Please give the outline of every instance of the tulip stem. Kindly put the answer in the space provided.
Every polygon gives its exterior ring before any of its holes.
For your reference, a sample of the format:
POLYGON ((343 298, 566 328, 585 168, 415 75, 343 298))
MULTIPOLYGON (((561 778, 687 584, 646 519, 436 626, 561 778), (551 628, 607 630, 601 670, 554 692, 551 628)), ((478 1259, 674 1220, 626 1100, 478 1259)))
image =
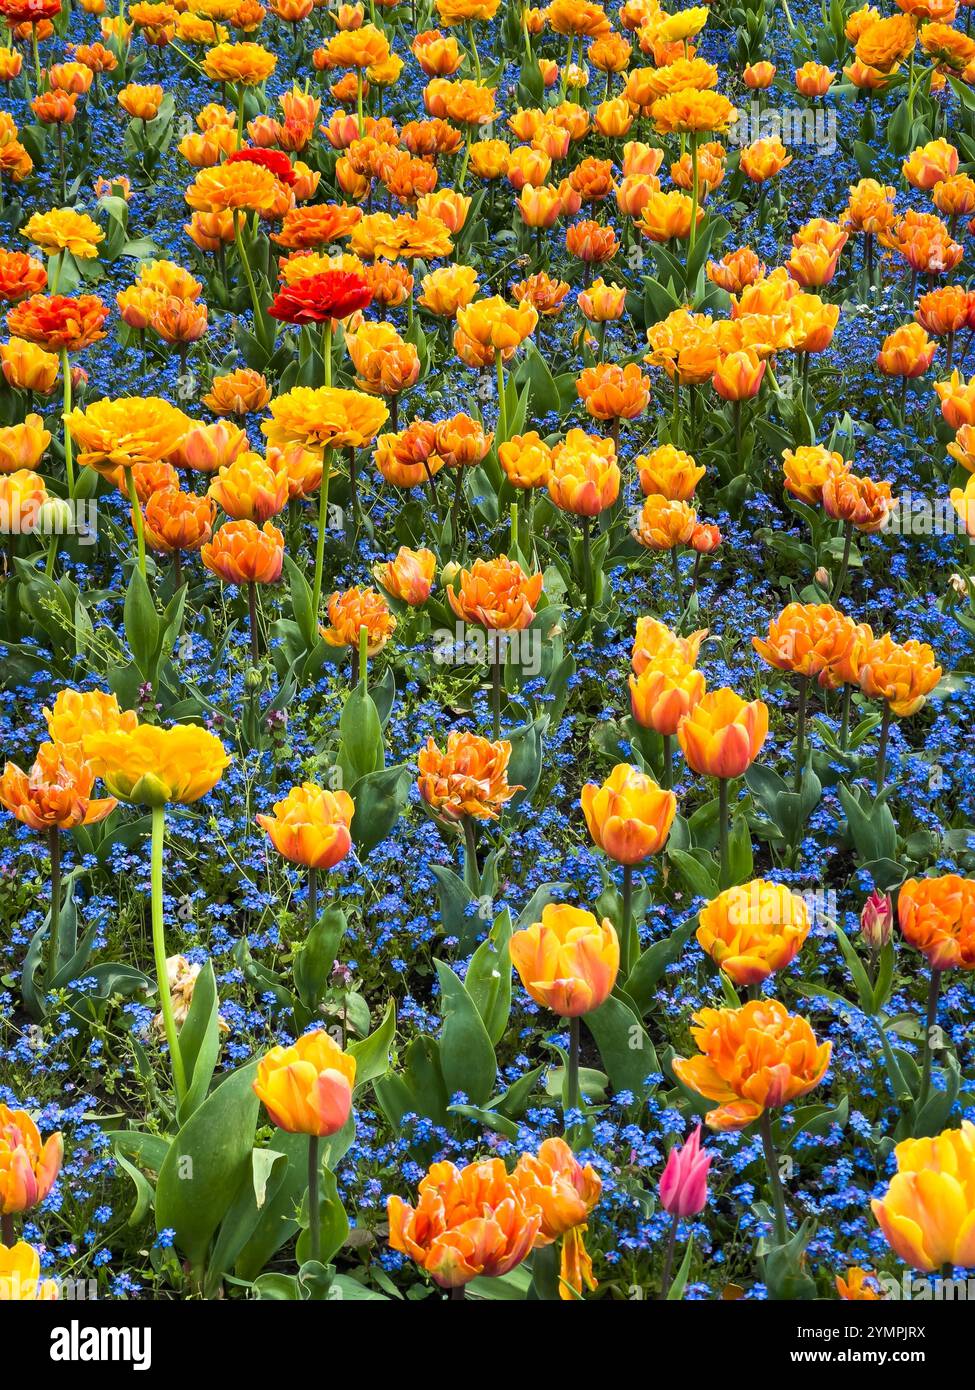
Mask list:
POLYGON ((329 485, 330 477, 330 452, 327 446, 323 453, 323 470, 319 493, 319 507, 315 562, 312 613, 315 624, 319 623, 319 612, 322 588, 325 541, 327 526, 329 485))
POLYGON ((639 938, 634 926, 632 909, 633 867, 627 864, 623 866, 621 974, 625 982, 634 967, 639 954, 639 938))
POLYGON ((939 998, 941 970, 932 969, 927 998, 927 1002, 922 1079, 915 1114, 919 1114, 926 1102, 930 1089, 933 1057, 932 1036, 936 1026, 938 1002, 939 998))
MULTIPOLYGON (((499 658, 499 654, 495 648, 491 665, 493 738, 496 742, 501 736, 501 664, 499 658)), ((498 634, 493 634, 496 644, 498 634)))
POLYGON ((257 667, 260 659, 259 646, 259 637, 257 603, 257 587, 255 581, 249 581, 247 586, 248 598, 249 629, 251 665, 257 667))
POLYGON ((499 444, 507 440, 507 424, 505 390, 503 355, 502 350, 498 349, 496 353, 496 367, 498 398, 498 438, 496 442, 499 444))
POLYGON ((719 887, 723 890, 729 886, 730 874, 729 851, 729 779, 719 776, 718 781, 719 811, 718 815, 719 835, 719 887))
POLYGON ((61 348, 61 367, 63 383, 63 423, 65 467, 69 500, 74 498, 74 475, 72 441, 68 421, 68 417, 72 408, 72 393, 71 374, 67 348, 61 348))
POLYGON ((584 597, 585 601, 585 615, 587 619, 592 609, 594 587, 593 582, 591 548, 591 518, 584 515, 581 519, 582 531, 583 566, 584 597))
POLYGON ((320 1142, 319 1135, 309 1134, 308 1139, 308 1202, 309 1224, 309 1259, 318 1263, 320 1259, 320 1164, 319 1156, 320 1142))
POLYGON ((578 1015, 569 1019, 570 1038, 569 1043, 567 1085, 567 1098, 566 1107, 567 1111, 578 1111, 580 1104, 579 1068, 580 1052, 580 1021, 578 1015))
POLYGON ((886 759, 891 716, 891 710, 890 703, 885 700, 883 704, 883 711, 880 731, 877 757, 876 776, 877 796, 883 791, 886 777, 886 759))
POLYGON ((322 345, 324 385, 330 388, 332 377, 332 341, 333 335, 332 320, 328 318, 323 321, 322 345))
POLYGON ((464 814, 462 821, 465 843, 465 881, 469 890, 476 895, 480 892, 480 876, 477 859, 476 829, 473 817, 464 814))
POLYGON ((764 1109, 758 1123, 763 1145, 765 1160, 769 1178, 775 1214, 775 1229, 777 1244, 784 1245, 788 1238, 788 1225, 784 1194, 782 1187, 777 1154, 774 1142, 769 1111, 764 1109))
POLYGON ((696 239, 699 197, 698 151, 697 145, 698 137, 696 132, 691 132, 690 137, 690 156, 692 180, 692 201, 688 242, 688 263, 694 251, 696 239))
POLYGON ((673 736, 669 734, 662 735, 663 747, 662 785, 664 790, 671 790, 673 786, 673 736))
POLYGON ((846 684, 843 692, 841 712, 840 747, 846 751, 848 744, 851 708, 852 700, 852 685, 846 684))
POLYGON ((317 868, 309 867, 308 874, 307 897, 307 927, 309 934, 314 927, 317 919, 318 873, 317 868))
POLYGON ((803 774, 803 766, 805 746, 805 734, 808 698, 809 677, 802 674, 799 678, 796 747, 796 760, 794 774, 794 791, 798 794, 801 789, 803 774))
POLYGON ((661 1299, 666 1302, 670 1290, 678 1229, 680 1217, 675 1214, 672 1219, 672 1223, 668 1235, 661 1281, 661 1299))
POLYGON ((154 961, 165 1033, 170 1053, 177 1104, 182 1105, 186 1090, 185 1072, 179 1042, 168 979, 163 916, 163 855, 165 832, 165 806, 152 806, 151 819, 151 912, 154 961))
POLYGON ((51 869, 50 884, 51 907, 50 930, 48 952, 48 966, 45 981, 46 985, 53 976, 57 956, 61 903, 61 864, 59 831, 57 826, 52 826, 48 833, 48 840, 51 869))
POLYGON ((137 547, 137 558, 139 571, 144 579, 146 578, 146 561, 145 542, 142 507, 138 495, 133 469, 129 467, 125 469, 128 485, 128 493, 132 511, 132 520, 135 531, 137 547))
POLYGON ((844 525, 844 544, 840 567, 830 598, 830 602, 835 605, 841 597, 847 575, 852 543, 853 527, 851 521, 846 521, 844 525))

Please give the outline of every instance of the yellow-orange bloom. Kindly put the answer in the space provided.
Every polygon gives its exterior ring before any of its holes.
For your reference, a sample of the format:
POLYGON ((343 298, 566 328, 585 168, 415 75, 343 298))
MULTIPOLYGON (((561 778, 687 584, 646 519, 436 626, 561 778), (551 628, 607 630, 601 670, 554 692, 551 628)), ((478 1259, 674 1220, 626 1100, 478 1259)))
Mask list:
POLYGON ((651 664, 662 658, 677 657, 690 666, 696 665, 702 641, 708 636, 707 628, 699 630, 686 637, 678 636, 655 618, 646 616, 638 618, 631 659, 632 669, 638 676, 651 664))
POLYGON ((563 1017, 577 1017, 597 1009, 611 993, 618 975, 620 955, 616 930, 607 918, 600 922, 591 912, 570 906, 550 903, 544 907, 541 921, 513 934, 510 943, 511 960, 527 992, 535 1002, 563 1017))
POLYGON ((173 486, 154 490, 145 505, 144 522, 146 543, 155 551, 170 554, 174 552, 196 552, 211 538, 217 508, 209 497, 200 497, 173 486))
POLYGON ((909 879, 901 887, 898 898, 898 916, 900 929, 906 941, 925 955, 933 971, 957 968, 966 970, 975 969, 975 882, 954 873, 917 879, 909 879))
POLYGON ((320 627, 321 635, 329 645, 358 648, 362 628, 366 628, 368 656, 374 656, 386 645, 397 624, 383 595, 373 589, 355 587, 347 591, 333 593, 328 604, 329 627, 320 627))
POLYGON ((512 745, 507 741, 493 741, 467 732, 448 734, 446 750, 442 752, 431 737, 418 755, 419 776, 417 785, 422 799, 435 811, 449 820, 456 820, 465 815, 478 819, 496 819, 501 807, 522 788, 509 786, 507 774, 512 745))
POLYGON ((138 396, 110 400, 106 398, 93 402, 84 409, 76 408, 66 418, 66 425, 80 451, 79 462, 107 475, 120 468, 130 468, 135 464, 167 460, 175 454, 191 423, 186 415, 163 398, 151 396, 138 396))
POLYGON ((552 451, 535 430, 522 435, 516 435, 498 447, 498 457, 508 481, 515 487, 521 489, 540 488, 546 486, 551 468, 552 451))
POLYGON ((650 494, 645 499, 632 532, 635 539, 643 546, 654 551, 671 550, 689 542, 697 524, 697 514, 687 502, 671 499, 658 494, 650 494))
POLYGON ((936 342, 929 338, 926 329, 917 323, 901 326, 886 337, 877 356, 876 362, 879 370, 886 375, 913 378, 923 375, 931 366, 937 347, 936 342))
POLYGON ((203 68, 207 76, 218 82, 255 86, 266 80, 277 66, 277 56, 255 43, 221 43, 209 50, 203 62, 203 68))
POLYGON ((105 233, 91 217, 73 209, 65 208, 43 213, 35 212, 23 227, 20 234, 30 243, 38 246, 49 256, 56 256, 66 251, 79 258, 92 259, 97 256, 99 244, 104 240, 105 233))
POLYGON ((755 348, 744 348, 719 357, 712 376, 712 384, 717 394, 726 400, 734 402, 753 398, 759 392, 765 373, 767 361, 759 358, 755 348))
POLYGON ((850 523, 858 530, 868 534, 880 531, 886 526, 891 512, 897 505, 897 500, 892 498, 890 485, 885 482, 875 483, 870 479, 853 474, 846 465, 830 468, 823 483, 822 504, 826 514, 834 519, 850 523))
POLYGON ((271 420, 263 422, 261 427, 270 444, 283 448, 295 443, 313 451, 320 451, 325 447, 347 447, 360 448, 373 439, 389 416, 388 408, 377 398, 362 392, 331 387, 310 388, 298 386, 270 401, 271 420))
POLYGON ((871 1200, 872 1211, 889 1245, 898 1257, 913 1268, 932 1273, 950 1267, 975 1265, 975 1125, 965 1119, 958 1129, 943 1130, 937 1137, 903 1140, 894 1150, 898 1169, 882 1198, 871 1200))
POLYGON ((158 807, 168 802, 191 803, 206 795, 217 783, 231 760, 217 737, 201 727, 187 724, 166 728, 141 723, 134 728, 93 731, 84 740, 85 753, 93 769, 113 795, 122 801, 158 807))
POLYGON ((602 1182, 592 1165, 581 1165, 564 1139, 553 1137, 543 1141, 536 1154, 522 1153, 511 1177, 529 1204, 542 1212, 542 1225, 535 1242, 536 1248, 543 1248, 563 1236, 559 1294, 563 1301, 581 1297, 584 1286, 593 1291, 597 1286, 592 1271, 592 1262, 585 1249, 583 1238, 589 1214, 598 1201, 602 1191, 602 1182))
POLYGON ((26 1111, 12 1109, 0 1103, 0 1215, 21 1214, 37 1206, 49 1193, 60 1170, 63 1154, 63 1140, 60 1132, 53 1133, 43 1144, 37 1127, 26 1111))
MULTIPOLYGON (((675 238, 682 240, 689 238, 693 209, 692 199, 678 189, 667 192, 652 192, 648 198, 636 225, 642 234, 654 243, 662 243, 675 238)), ((696 220, 699 225, 704 217, 704 210, 699 207, 696 220)))
POLYGON ((941 679, 942 669, 936 662, 931 645, 911 639, 902 644, 896 643, 888 633, 864 644, 858 651, 858 680, 862 691, 868 698, 886 701, 893 713, 899 717, 907 717, 917 712, 941 679))
POLYGON ((794 79, 797 90, 806 97, 812 97, 823 96, 832 84, 835 74, 827 67, 814 61, 808 61, 794 72, 794 79))
POLYGON ((840 1299, 846 1301, 879 1301, 883 1296, 879 1290, 877 1278, 874 1273, 859 1266, 852 1266, 847 1269, 845 1276, 837 1274, 834 1281, 840 1299))
POLYGON ((736 985, 745 986, 759 983, 772 973, 787 966, 803 945, 810 929, 810 920, 806 901, 783 885, 760 879, 723 891, 701 911, 696 936, 699 945, 736 985))
POLYGON ((57 693, 52 710, 44 707, 43 711, 50 739, 54 743, 81 755, 85 738, 92 732, 121 730, 132 731, 139 721, 134 711, 121 711, 116 694, 99 691, 80 692, 72 689, 65 689, 57 693))
POLYGON ((778 135, 759 139, 742 149, 740 157, 740 166, 750 180, 756 183, 762 183, 774 177, 793 161, 778 135))
POLYGON ((476 559, 471 570, 461 569, 457 588, 447 587, 447 596, 454 613, 465 622, 474 623, 490 630, 518 631, 528 626, 533 620, 543 584, 543 574, 526 575, 519 564, 504 555, 492 560, 476 559))
POLYGON ((653 854, 659 853, 665 844, 676 812, 676 799, 672 791, 664 791, 646 774, 626 763, 616 765, 603 785, 588 783, 582 788, 581 803, 589 831, 595 844, 619 864, 630 865, 640 863, 653 854))
POLYGON ((776 1000, 754 1000, 736 1009, 704 1009, 695 1015, 692 1036, 701 1052, 690 1059, 674 1058, 673 1068, 680 1081, 700 1095, 719 1104, 705 1116, 706 1123, 715 1130, 741 1130, 756 1120, 768 1109, 778 1108, 814 1089, 822 1080, 830 1061, 831 1043, 819 1044, 807 1020, 791 1014, 776 1000))
POLYGON ((242 368, 233 372, 214 377, 209 393, 203 397, 202 404, 217 415, 244 415, 262 410, 270 399, 271 393, 265 377, 254 369, 242 368))
POLYGON ((693 497, 697 485, 707 472, 703 465, 698 465, 692 456, 670 444, 663 444, 648 454, 638 455, 634 461, 639 473, 641 489, 645 495, 657 494, 671 500, 686 502, 693 497))
POLYGON ((55 354, 47 352, 36 344, 13 336, 7 343, 0 345, 0 362, 6 382, 16 389, 47 395, 53 390, 58 376, 59 360, 55 354))
POLYGON ((522 1262, 534 1247, 542 1224, 541 1208, 529 1204, 517 1183, 508 1175, 502 1159, 471 1163, 459 1170, 451 1161, 434 1163, 419 1184, 417 1205, 414 1209, 395 1194, 387 1199, 390 1247, 410 1256, 441 1288, 461 1287, 477 1277, 502 1277, 522 1262))
POLYGON ((40 1255, 34 1247, 22 1240, 9 1247, 0 1245, 0 1301, 49 1301, 58 1299, 58 1286, 55 1280, 40 1280, 40 1255))
POLYGON ((915 149, 902 166, 902 173, 908 183, 919 190, 930 190, 937 184, 957 173, 959 161, 959 151, 944 138, 939 138, 915 149))
POLYGON ((237 585, 249 583, 275 583, 280 577, 283 565, 284 536, 269 520, 261 527, 247 519, 224 523, 215 533, 212 539, 202 547, 201 556, 204 566, 226 583, 237 585))
POLYGON ((31 412, 21 424, 0 427, 0 473, 12 473, 22 470, 36 469, 51 441, 51 434, 44 426, 41 416, 31 412))
POLYGON ((208 493, 229 517, 236 520, 247 519, 261 524, 282 511, 289 500, 289 478, 287 468, 280 453, 272 455, 265 459, 250 451, 239 454, 230 464, 221 467, 216 478, 211 482, 208 493))
POLYGON ((676 733, 681 720, 704 696, 706 687, 704 675, 678 654, 656 656, 645 664, 638 675, 630 674, 629 681, 632 714, 637 723, 669 738, 676 733))
POLYGON ((253 1087, 275 1125, 286 1132, 326 1137, 342 1129, 349 1117, 356 1074, 356 1060, 336 1045, 326 1029, 317 1029, 302 1035, 291 1047, 274 1047, 259 1061, 253 1087))
POLYGON ((895 188, 881 184, 876 180, 865 178, 850 188, 847 207, 841 217, 842 225, 852 231, 872 235, 886 231, 895 220, 895 188))
POLYGON ((798 446, 795 450, 785 449, 782 455, 785 488, 800 500, 812 505, 821 503, 824 485, 828 477, 849 467, 840 454, 821 445, 798 446))
POLYGON ((547 486, 550 497, 559 509, 580 516, 593 517, 612 505, 619 495, 621 476, 612 440, 593 437, 578 429, 571 429, 564 441, 553 448, 547 486))
POLYGON ((692 770, 700 774, 724 778, 742 776, 758 755, 768 735, 768 708, 762 700, 746 702, 727 686, 705 695, 678 725, 678 739, 684 756, 692 770))
POLYGON ((537 312, 530 303, 523 301, 514 306, 509 304, 499 295, 485 300, 475 301, 457 310, 457 325, 472 341, 485 347, 489 346, 496 352, 503 352, 515 349, 534 332, 538 317, 537 312))
POLYGON ((849 659, 858 635, 853 621, 828 604, 806 604, 795 602, 787 605, 770 623, 767 640, 752 637, 752 645, 761 657, 776 669, 791 672, 802 677, 815 678, 826 688, 835 688, 841 683, 836 673, 849 659))
POLYGON ((334 793, 309 782, 291 789, 285 798, 275 803, 271 814, 257 814, 256 821, 269 836, 276 850, 291 862, 319 870, 330 869, 346 856, 351 847, 350 828, 355 809, 351 796, 343 790, 334 793))
POLYGON ((646 410, 650 397, 650 382, 636 363, 629 363, 624 366, 614 363, 604 362, 584 369, 577 379, 576 388, 579 396, 584 402, 588 414, 597 420, 611 421, 635 418, 646 410))
POLYGON ((373 573, 378 581, 391 596, 411 606, 420 607, 426 602, 430 594, 437 563, 435 554, 427 549, 414 550, 402 545, 393 560, 374 566, 373 573))
POLYGON ((421 282, 421 292, 417 299, 418 304, 439 317, 454 317, 458 309, 467 305, 473 300, 478 288, 477 272, 473 267, 464 265, 449 265, 435 270, 426 275, 421 282))
POLYGON ((95 775, 76 747, 63 747, 50 742, 40 744, 36 760, 27 773, 11 761, 6 764, 0 780, 0 803, 17 819, 39 833, 70 829, 99 822, 115 808, 115 798, 96 799, 91 796, 95 775))

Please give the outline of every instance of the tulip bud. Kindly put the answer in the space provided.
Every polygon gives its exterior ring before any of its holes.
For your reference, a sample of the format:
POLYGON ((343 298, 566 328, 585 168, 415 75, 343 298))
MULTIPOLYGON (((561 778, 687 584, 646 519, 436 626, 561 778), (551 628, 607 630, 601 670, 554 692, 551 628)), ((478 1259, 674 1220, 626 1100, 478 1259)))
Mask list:
POLYGON ((821 587, 826 588, 830 582, 830 573, 825 567, 821 566, 816 569, 814 578, 816 583, 821 587))
POLYGON ((454 561, 449 561, 443 568, 441 572, 441 580, 444 586, 450 586, 460 572, 460 565, 454 561))
POLYGON ((707 1202, 707 1176, 712 1156, 701 1149, 701 1127, 699 1123, 683 1146, 674 1145, 669 1154, 658 1188, 661 1204, 670 1215, 677 1217, 688 1217, 701 1213, 707 1202))
POLYGON ((264 681, 263 673, 258 668, 249 668, 245 675, 244 684, 246 692, 258 692, 262 688, 264 681))
POLYGON ((48 495, 38 510, 38 529, 42 535, 64 535, 72 532, 74 520, 74 509, 66 499, 48 495))
POLYGON ((864 940, 871 951, 877 951, 887 945, 891 938, 893 919, 893 906, 891 896, 874 891, 866 901, 862 910, 860 920, 861 930, 864 940))
POLYGON ((958 597, 963 598, 967 597, 969 588, 967 579, 960 574, 954 573, 950 579, 950 587, 958 597))

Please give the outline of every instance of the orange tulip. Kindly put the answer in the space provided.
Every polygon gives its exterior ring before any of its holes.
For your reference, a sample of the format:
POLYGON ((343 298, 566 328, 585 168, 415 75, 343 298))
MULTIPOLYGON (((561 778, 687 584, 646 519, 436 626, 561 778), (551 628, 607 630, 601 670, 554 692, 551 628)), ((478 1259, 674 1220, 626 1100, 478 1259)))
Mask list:
POLYGON ((564 1139, 553 1137, 543 1141, 536 1154, 521 1154, 511 1179, 522 1193, 528 1206, 538 1207, 542 1214, 542 1224, 535 1243, 536 1248, 543 1248, 563 1236, 559 1293, 563 1301, 581 1297, 583 1286, 593 1291, 597 1286, 583 1240, 587 1219, 602 1194, 602 1182, 592 1165, 581 1165, 564 1139))
POLYGON ((767 641, 753 636, 752 645, 761 657, 776 669, 791 672, 802 677, 817 679, 822 686, 832 689, 840 683, 836 669, 848 660, 857 639, 856 628, 852 621, 829 604, 812 604, 790 603, 770 623, 767 641))
POLYGON ((374 656, 384 647, 396 628, 397 623, 384 598, 379 592, 370 588, 362 589, 355 587, 343 593, 336 592, 329 598, 328 609, 329 626, 320 628, 321 635, 329 645, 350 647, 357 651, 360 643, 361 628, 365 628, 367 636, 367 655, 374 656))
POLYGON ((498 1277, 508 1273, 523 1261, 534 1246, 542 1224, 542 1212, 536 1205, 529 1205, 515 1181, 509 1176, 501 1159, 472 1163, 459 1170, 451 1161, 434 1163, 419 1184, 417 1206, 411 1207, 394 1194, 387 1199, 390 1247, 410 1256, 442 1288, 461 1287, 477 1277, 498 1277))
POLYGON ((248 519, 224 523, 217 531, 212 540, 202 547, 201 557, 205 566, 225 582, 238 585, 249 583, 275 583, 280 577, 283 565, 284 536, 269 520, 261 528, 248 519))
POLYGON ((374 567, 375 577, 391 596, 413 607, 421 607, 429 597, 436 568, 436 557, 432 551, 424 548, 416 551, 402 545, 394 559, 374 567))
POLYGON ((661 735, 671 737, 676 733, 681 720, 699 701, 705 694, 705 678, 693 665, 676 655, 657 657, 644 667, 639 675, 629 675, 632 717, 643 727, 651 728, 661 735))
POLYGON ((620 951, 616 931, 607 918, 600 923, 592 913, 575 907, 550 903, 544 907, 541 921, 514 933, 510 942, 511 959, 525 989, 534 1001, 563 1017, 577 1017, 597 1009, 611 993, 619 970, 620 951))
POLYGON ((955 968, 966 970, 975 969, 975 882, 954 873, 919 879, 909 879, 902 885, 898 897, 898 918, 901 931, 906 941, 925 955, 933 971, 955 968))
POLYGON ((12 1109, 0 1102, 0 1216, 21 1214, 37 1206, 47 1197, 59 1173, 63 1156, 63 1138, 60 1132, 53 1133, 42 1143, 37 1126, 26 1111, 12 1109))
POLYGON ((39 833, 73 829, 80 825, 95 824, 109 815, 117 803, 113 797, 95 799, 90 796, 96 776, 76 747, 45 742, 40 745, 36 759, 28 773, 10 761, 6 764, 0 780, 0 803, 17 819, 39 833))
POLYGON ((602 786, 589 782, 582 788, 581 803, 589 831, 595 844, 611 858, 624 865, 636 864, 659 852, 666 842, 676 811, 676 799, 672 791, 662 791, 650 777, 626 763, 617 764, 602 786))
POLYGON ((758 983, 789 964, 806 940, 810 927, 809 913, 804 899, 784 886, 756 878, 749 883, 723 891, 701 911, 696 936, 699 945, 737 986, 747 986, 758 983))
POLYGON ((699 774, 725 778, 740 777, 754 761, 766 740, 768 732, 768 708, 762 700, 746 702, 727 686, 705 695, 680 723, 677 732, 682 751, 690 767, 699 774))
POLYGON ((275 1125, 286 1132, 325 1137, 336 1133, 343 1128, 350 1114, 356 1073, 356 1060, 341 1050, 323 1028, 302 1035, 291 1047, 273 1047, 259 1062, 253 1088, 275 1125))
POLYGON ((790 1014, 777 1000, 754 1000, 736 1009, 703 1009, 694 1015, 692 1035, 701 1053, 689 1059, 674 1058, 673 1068, 680 1081, 698 1094, 719 1104, 704 1117, 708 1126, 717 1130, 741 1130, 761 1117, 766 1110, 780 1107, 812 1090, 822 1081, 830 1061, 831 1043, 819 1044, 807 1020, 790 1014))
POLYGON ((712 385, 719 396, 726 400, 734 402, 753 398, 760 389, 767 365, 766 360, 760 360, 754 349, 745 349, 727 354, 719 359, 712 377, 712 385))
POLYGON ((579 516, 593 517, 614 504, 619 494, 621 476, 612 439, 599 439, 577 429, 571 429, 564 441, 553 448, 547 486, 550 497, 559 509, 579 516))
POLYGON ((645 499, 632 534, 640 544, 653 551, 672 550, 689 542, 697 524, 697 514, 686 502, 669 498, 656 494, 650 494, 645 499))
POLYGON ((465 815, 478 819, 497 819, 501 807, 522 788, 509 786, 507 772, 512 746, 506 741, 493 742, 471 733, 450 732, 444 753, 438 748, 431 737, 418 756, 419 777, 417 785, 422 799, 435 811, 452 822, 465 815))
POLYGON ((868 698, 882 700, 888 704, 892 713, 900 717, 907 717, 917 712, 941 679, 943 669, 936 663, 931 646, 912 639, 902 644, 895 643, 889 634, 862 644, 857 651, 857 674, 861 689, 868 698))
POLYGON ((447 596, 454 613, 463 621, 479 625, 490 630, 519 631, 530 625, 535 616, 535 609, 542 591, 543 577, 540 572, 531 576, 525 574, 519 564, 502 555, 493 560, 477 560, 470 571, 461 569, 458 588, 447 587, 447 596))
POLYGON ((328 870, 342 860, 350 850, 352 843, 349 829, 355 809, 351 796, 343 790, 334 793, 309 783, 291 789, 285 798, 274 803, 272 814, 258 814, 256 820, 269 836, 277 851, 291 862, 318 870, 328 870))

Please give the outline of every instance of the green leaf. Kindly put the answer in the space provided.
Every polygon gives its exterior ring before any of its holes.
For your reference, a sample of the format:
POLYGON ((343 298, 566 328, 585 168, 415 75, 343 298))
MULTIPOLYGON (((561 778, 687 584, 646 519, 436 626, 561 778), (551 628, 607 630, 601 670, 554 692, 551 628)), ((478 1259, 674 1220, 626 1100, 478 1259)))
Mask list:
POLYGON ((695 928, 697 920, 694 915, 662 941, 656 942, 643 951, 633 967, 625 983, 626 992, 643 1015, 649 1009, 655 988, 668 967, 677 960, 695 928))
POLYGON ((364 858, 390 834, 408 800, 412 775, 407 765, 401 764, 394 767, 371 772, 360 778, 352 788, 351 795, 356 808, 350 829, 360 859, 364 858))
POLYGON ((218 1058, 220 1045, 219 1016, 219 1003, 212 963, 208 960, 197 977, 189 1012, 178 1034, 178 1045, 183 1062, 188 1086, 179 1114, 180 1124, 185 1122, 206 1097, 218 1058))
POLYGON ((348 1044, 347 1050, 356 1062, 356 1089, 358 1090, 377 1078, 386 1074, 389 1068, 390 1051, 395 1037, 396 1025, 395 1003, 391 998, 380 1024, 368 1037, 348 1044))
POLYGON ((325 992, 347 925, 345 914, 337 907, 329 906, 319 916, 296 955, 293 966, 294 979, 299 998, 309 1014, 314 1014, 325 992))
MULTIPOLYGON (((338 1193, 336 1176, 325 1168, 321 1175, 320 1188, 320 1211, 319 1236, 321 1248, 319 1258, 323 1264, 327 1264, 342 1246, 348 1236, 350 1227, 347 1214, 338 1193)), ((307 1225, 309 1217, 306 1193, 306 1202, 302 1212, 303 1228, 296 1245, 296 1259, 303 1265, 310 1257, 310 1235, 307 1225)))
POLYGON ((126 637, 134 659, 142 675, 148 680, 153 677, 160 636, 160 620, 146 582, 137 566, 133 570, 124 603, 123 616, 126 637))
POLYGON ((473 954, 465 979, 465 987, 476 1007, 493 1045, 497 1045, 507 1028, 512 996, 512 975, 509 946, 512 929, 510 914, 506 908, 497 918, 488 936, 473 954))
POLYGON ((681 1301, 690 1270, 693 1252, 693 1237, 690 1237, 680 1266, 666 1295, 666 1301, 681 1301))
POLYGON ((337 762, 342 773, 344 786, 353 788, 360 779, 383 767, 383 744, 381 723, 376 705, 361 682, 346 698, 339 725, 340 745, 337 762))
POLYGON ((647 1077, 661 1070, 653 1045, 640 1020, 632 1009, 616 996, 610 995, 599 1008, 585 1015, 584 1020, 597 1045, 603 1063, 615 1091, 630 1091, 641 1101, 649 1092, 647 1077))
POLYGON ((448 1098, 458 1091, 463 1092, 471 1102, 477 1105, 485 1104, 492 1092, 497 1074, 497 1065, 492 1042, 473 1000, 460 980, 445 962, 434 960, 442 994, 443 1028, 440 1037, 440 1060, 448 1098))
POLYGON ((199 1107, 175 1136, 158 1177, 156 1200, 156 1230, 174 1229, 176 1245, 198 1276, 202 1276, 211 1239, 234 1198, 250 1160, 260 1103, 252 1088, 257 1068, 256 1060, 227 1077, 199 1107))

